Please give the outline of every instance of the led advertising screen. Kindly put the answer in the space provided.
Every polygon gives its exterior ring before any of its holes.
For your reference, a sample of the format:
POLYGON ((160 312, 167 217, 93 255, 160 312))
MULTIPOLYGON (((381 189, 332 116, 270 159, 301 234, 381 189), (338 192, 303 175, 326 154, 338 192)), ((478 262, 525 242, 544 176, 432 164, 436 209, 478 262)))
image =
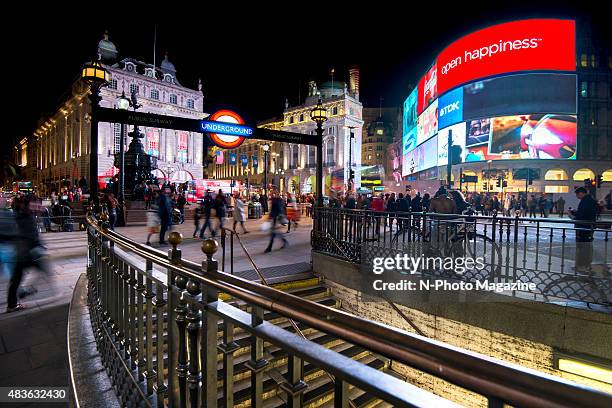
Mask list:
POLYGON ((407 153, 403 156, 402 171, 402 176, 406 176, 417 172, 437 166, 437 148, 438 146, 437 137, 434 137, 407 153))
POLYGON ((483 78, 500 74, 521 71, 547 70, 558 71, 575 71, 575 22, 571 20, 549 19, 528 19, 500 24, 474 32, 456 41, 442 51, 437 60, 437 90, 440 95, 459 85, 483 78))
POLYGON ((466 126, 467 130, 466 142, 466 146, 470 146, 488 143, 489 139, 490 131, 490 118, 481 118, 483 119, 472 120, 467 122, 466 126))
POLYGON ((435 63, 433 65, 419 82, 418 88, 418 95, 419 97, 417 107, 417 114, 421 114, 438 96, 437 83, 437 67, 435 63))
POLYGON ((552 112, 572 114, 577 113, 577 100, 576 75, 572 74, 542 73, 532 73, 500 77, 474 82, 449 92, 440 98, 440 127, 444 127, 453 123, 443 122, 443 105, 448 105, 459 98, 455 95, 462 88, 462 111, 463 119, 520 114, 525 112, 538 113, 545 113, 552 112))
POLYGON ((486 120, 471 121, 467 127, 465 161, 503 160, 520 159, 576 159, 577 125, 576 115, 558 114, 532 114, 530 115, 517 115, 492 118, 486 120), (475 137, 480 137, 479 144, 471 145, 467 142, 475 137), (483 133, 482 137, 473 135, 483 133), (480 130, 489 129, 488 133, 480 130), (483 142, 486 137, 487 143, 483 142))
POLYGON ((419 145, 430 138, 435 135, 438 129, 438 100, 435 100, 427 109, 426 108, 417 119, 417 145, 419 145))
POLYGON ((467 153, 465 148, 466 136, 466 123, 462 122, 440 130, 437 137, 438 143, 437 153, 438 155, 437 166, 446 166, 448 163, 448 141, 449 133, 451 133, 452 139, 452 145, 458 145, 461 149, 461 162, 463 162, 467 153))
POLYGON ((464 99, 464 93, 463 88, 460 87, 447 93, 439 98, 438 106, 439 110, 438 127, 441 129, 460 122, 464 119, 463 109, 464 99))
POLYGON ((404 102, 403 117, 403 153, 413 149, 417 143, 416 131, 417 125, 417 108, 418 88, 415 88, 409 96, 404 102))

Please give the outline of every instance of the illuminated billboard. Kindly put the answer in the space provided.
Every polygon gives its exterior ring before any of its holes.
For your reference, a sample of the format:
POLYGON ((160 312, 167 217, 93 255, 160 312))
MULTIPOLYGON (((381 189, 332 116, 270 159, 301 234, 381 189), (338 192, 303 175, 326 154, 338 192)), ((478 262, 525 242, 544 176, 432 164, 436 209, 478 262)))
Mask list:
POLYGON ((571 20, 549 19, 528 19, 500 24, 477 31, 459 39, 443 50, 437 60, 437 92, 441 94, 459 85, 478 79, 511 72, 544 70, 549 71, 575 71, 575 22, 571 20))
POLYGON ((440 130, 437 137, 438 144, 437 153, 438 157, 437 162, 437 166, 446 166, 448 162, 448 138, 450 132, 452 139, 452 145, 460 146, 461 152, 461 160, 455 161, 453 163, 463 162, 467 153, 465 148, 466 136, 466 123, 462 122, 440 130))
POLYGON ((443 123, 442 109, 443 100, 447 99, 449 103, 458 99, 457 95, 462 88, 462 111, 463 119, 521 114, 526 112, 535 113, 547 113, 551 112, 573 114, 577 113, 577 80, 575 74, 541 73, 531 73, 500 77, 474 82, 449 92, 440 98, 440 127, 445 127, 453 123, 443 123))
POLYGON ((418 89, 414 89, 413 91, 404 102, 403 117, 403 154, 416 147, 417 141, 416 133, 417 123, 417 107, 418 89))
POLYGON ((460 122, 464 119, 463 109, 464 101, 464 90, 460 87, 443 95, 439 100, 438 104, 439 110, 438 127, 441 129, 460 122))
POLYGON ((406 176, 411 174, 437 166, 437 152, 438 144, 437 137, 434 137, 414 149, 403 155, 402 170, 402 176, 406 176))
POLYGON ((437 133, 438 127, 438 100, 436 99, 431 105, 422 112, 417 119, 417 145, 419 145, 433 136, 437 133))
POLYGON ((417 88, 419 97, 417 107, 417 114, 421 114, 438 96, 437 79, 437 67, 435 62, 432 67, 428 70, 424 77, 420 80, 417 88))
POLYGON ((558 114, 530 114, 499 117, 483 120, 471 121, 468 125, 466 137, 465 162, 492 160, 532 159, 576 159, 577 123, 576 115, 558 114), (478 144, 470 144, 477 140, 478 144))

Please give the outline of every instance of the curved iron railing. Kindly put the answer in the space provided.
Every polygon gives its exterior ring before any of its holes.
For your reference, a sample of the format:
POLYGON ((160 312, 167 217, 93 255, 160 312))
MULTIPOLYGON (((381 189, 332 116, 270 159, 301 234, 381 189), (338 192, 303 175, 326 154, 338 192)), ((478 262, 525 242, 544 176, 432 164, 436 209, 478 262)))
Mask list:
POLYGON ((421 256, 482 258, 485 268, 478 270, 468 270, 461 274, 445 273, 435 268, 425 268, 418 271, 425 277, 446 279, 466 282, 487 281, 495 283, 534 282, 537 290, 528 292, 512 291, 503 295, 546 301, 575 301, 612 306, 612 282, 610 268, 612 257, 610 222, 593 222, 539 218, 454 215, 429 213, 381 212, 332 208, 319 208, 315 220, 312 235, 312 249, 359 264, 371 273, 374 258, 392 258, 398 255, 421 256))
POLYGON ((395 406, 406 407, 454 406, 451 402, 351 359, 264 320, 265 310, 296 321, 484 396, 494 406, 565 407, 580 406, 603 407, 612 405, 612 396, 577 384, 471 352, 352 315, 218 270, 218 263, 213 257, 218 245, 214 240, 205 240, 202 247, 207 259, 201 265, 181 258, 181 236, 174 231, 169 238, 173 248, 166 253, 140 244, 104 227, 102 223, 88 215, 88 300, 92 324, 101 358, 124 406, 233 406, 234 387, 233 354, 237 347, 234 337, 234 327, 250 333, 250 359, 245 365, 250 371, 250 406, 259 407, 263 401, 263 374, 269 364, 264 355, 264 341, 273 344, 287 352, 288 368, 283 389, 288 407, 301 406, 305 385, 303 366, 304 360, 332 374, 336 379, 333 390, 335 406, 349 406, 349 385, 355 386, 395 406), (220 291, 249 304, 249 312, 218 299, 220 291))

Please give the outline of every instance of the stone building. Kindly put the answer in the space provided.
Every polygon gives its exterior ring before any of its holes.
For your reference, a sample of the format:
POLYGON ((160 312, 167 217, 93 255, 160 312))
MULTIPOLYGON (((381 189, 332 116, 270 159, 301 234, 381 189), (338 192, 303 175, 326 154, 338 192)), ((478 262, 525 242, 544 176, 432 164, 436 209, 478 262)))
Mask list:
MULTIPOLYGON (((44 193, 84 177, 89 183, 90 131, 91 109, 88 97, 88 87, 79 79, 74 82, 68 95, 54 114, 40 120, 37 129, 17 146, 26 175, 44 193)), ((196 91, 183 85, 178 81, 176 69, 166 56, 159 66, 128 58, 118 59, 117 47, 105 35, 98 45, 98 53, 105 68, 109 70, 112 78, 109 84, 101 90, 101 107, 117 108, 118 99, 124 93, 129 97, 134 91, 141 106, 138 112, 143 112, 199 119, 203 118, 203 95, 200 85, 196 91)), ((157 158, 158 168, 155 172, 158 177, 173 182, 182 182, 202 177, 203 147, 203 137, 202 133, 140 127, 145 136, 142 140, 145 150, 157 158)), ((120 150, 121 125, 113 123, 99 123, 98 168, 98 183, 104 183, 119 170, 113 166, 114 156, 120 150)), ((132 139, 126 135, 133 130, 133 126, 125 126, 125 149, 132 139)))
MULTIPOLYGON (((328 81, 318 85, 312 80, 309 84, 309 92, 303 103, 297 106, 290 106, 286 103, 282 118, 271 119, 258 123, 259 127, 305 134, 316 135, 316 124, 310 118, 310 111, 315 106, 320 96, 328 114, 328 120, 324 123, 323 150, 324 182, 324 195, 328 195, 332 192, 346 191, 349 177, 349 144, 351 127, 354 134, 350 151, 355 171, 355 188, 359 188, 360 182, 359 169, 361 165, 362 104, 359 100, 359 70, 354 67, 349 70, 349 83, 338 81, 328 81)), ((247 140, 238 148, 224 152, 224 163, 215 165, 214 176, 219 179, 238 179, 244 182, 249 182, 252 191, 260 189, 264 186, 264 144, 269 146, 268 186, 283 192, 298 193, 314 193, 316 188, 316 147, 287 143, 247 140), (236 164, 230 164, 229 154, 237 154, 236 164), (247 157, 247 165, 243 167, 240 157, 247 157)))
POLYGON ((364 124, 362 131, 362 187, 377 191, 384 191, 386 187, 394 186, 393 173, 394 169, 389 151, 391 145, 398 136, 401 140, 401 111, 395 107, 387 108, 364 108, 363 112, 364 124))

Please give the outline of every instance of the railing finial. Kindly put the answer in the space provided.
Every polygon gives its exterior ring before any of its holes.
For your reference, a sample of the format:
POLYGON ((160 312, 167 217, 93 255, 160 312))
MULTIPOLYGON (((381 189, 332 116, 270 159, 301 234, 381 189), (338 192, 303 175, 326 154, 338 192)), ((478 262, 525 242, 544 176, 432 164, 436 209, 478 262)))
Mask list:
POLYGON ((109 226, 108 223, 109 217, 107 213, 102 212, 99 216, 98 218, 101 220, 101 225, 104 230, 107 230, 109 226))
POLYGON ((175 251, 177 247, 177 246, 181 244, 183 239, 183 235, 179 232, 178 231, 174 231, 169 234, 168 239, 169 242, 172 246, 175 251))
POLYGON ((212 258, 213 254, 217 252, 219 245, 216 240, 210 238, 203 241, 201 249, 206 255, 208 259, 212 258))

